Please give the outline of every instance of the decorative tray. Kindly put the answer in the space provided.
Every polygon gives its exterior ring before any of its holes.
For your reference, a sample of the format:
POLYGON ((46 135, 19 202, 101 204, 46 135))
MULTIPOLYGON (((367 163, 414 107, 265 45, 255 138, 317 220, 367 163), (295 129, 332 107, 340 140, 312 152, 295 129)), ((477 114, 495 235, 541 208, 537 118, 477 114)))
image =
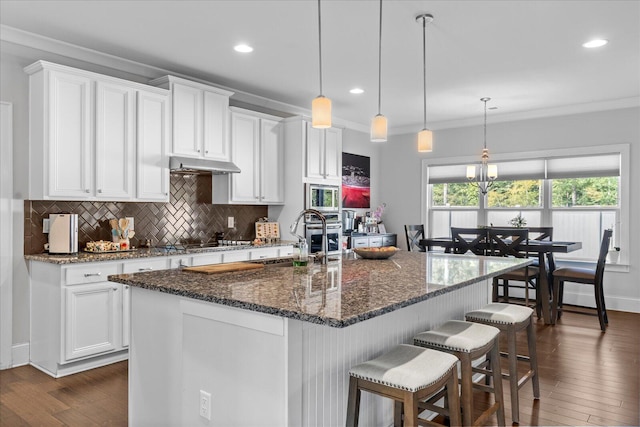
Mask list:
POLYGON ((117 250, 104 250, 100 251, 96 250, 87 250, 86 248, 82 250, 84 251, 83 252, 95 254, 120 253, 129 252, 131 252, 137 250, 134 248, 135 249, 117 250))
POLYGON ((388 247, 373 247, 354 248, 353 251, 361 257, 367 259, 385 259, 389 258, 399 251, 399 249, 395 247, 392 246, 388 247))

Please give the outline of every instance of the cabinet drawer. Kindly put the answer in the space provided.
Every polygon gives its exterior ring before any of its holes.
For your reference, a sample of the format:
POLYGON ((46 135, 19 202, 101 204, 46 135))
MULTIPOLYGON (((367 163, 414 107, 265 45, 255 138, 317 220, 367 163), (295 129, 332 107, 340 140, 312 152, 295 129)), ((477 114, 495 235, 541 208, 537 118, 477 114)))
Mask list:
POLYGON ((167 268, 167 259, 164 257, 154 259, 156 258, 147 258, 143 260, 136 261, 130 262, 125 262, 123 266, 123 274, 142 272, 146 271, 150 271, 163 270, 167 268))
POLYGON ((106 276, 118 274, 120 263, 100 263, 98 264, 94 264, 83 266, 66 267, 65 284, 68 285, 92 283, 108 281, 106 276))
POLYGON ((277 258, 279 253, 279 252, 278 248, 264 248, 262 249, 255 249, 251 251, 250 259, 253 260, 257 260, 271 258, 277 258))
POLYGON ((372 247, 381 247, 382 245, 383 239, 380 235, 380 237, 369 237, 369 246, 372 247))
POLYGON ((210 254, 193 256, 192 261, 192 266, 199 266, 213 264, 217 264, 222 263, 222 254, 218 253, 213 253, 215 254, 210 254))
POLYGON ((229 251, 225 251, 222 258, 224 263, 232 262, 243 261, 249 260, 250 256, 250 250, 231 250, 229 251))
POLYGON ((352 237, 352 247, 355 248, 368 247, 369 245, 369 241, 367 238, 353 239, 352 237))
POLYGON ((294 250, 293 246, 287 246, 279 248, 279 257, 284 257, 293 256, 294 252, 294 250))
POLYGON ((382 241, 382 246, 396 246, 397 242, 396 241, 396 236, 383 236, 382 241))

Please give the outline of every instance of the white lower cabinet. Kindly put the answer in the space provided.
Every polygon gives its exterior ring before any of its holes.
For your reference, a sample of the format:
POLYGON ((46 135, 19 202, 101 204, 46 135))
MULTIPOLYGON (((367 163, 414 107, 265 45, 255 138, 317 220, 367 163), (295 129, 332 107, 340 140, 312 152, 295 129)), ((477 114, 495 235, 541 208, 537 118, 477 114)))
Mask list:
POLYGON ((395 246, 396 244, 396 234, 381 234, 383 235, 367 236, 352 236, 350 239, 350 248, 374 247, 395 246))
POLYGON ((75 265, 61 265, 32 261, 30 265, 31 287, 31 320, 30 361, 32 365, 55 377, 59 377, 101 366, 128 358, 128 350, 122 340, 128 340, 128 329, 125 334, 123 303, 128 302, 123 295, 123 285, 107 281, 108 275, 122 273, 122 262, 100 262, 75 265))
POLYGON ((64 265, 35 261, 30 261, 31 309, 30 364, 56 378, 127 359, 130 342, 131 318, 130 286, 107 281, 108 276, 161 270, 183 266, 195 266, 227 262, 256 260, 290 255, 294 248, 290 245, 278 247, 237 249, 196 254, 186 254, 135 259, 131 260, 98 262, 64 265))
POLYGON ((64 291, 65 300, 64 313, 64 362, 112 351, 121 347, 122 325, 121 307, 122 303, 122 285, 109 282, 100 282, 102 283, 69 286, 65 286, 64 291))

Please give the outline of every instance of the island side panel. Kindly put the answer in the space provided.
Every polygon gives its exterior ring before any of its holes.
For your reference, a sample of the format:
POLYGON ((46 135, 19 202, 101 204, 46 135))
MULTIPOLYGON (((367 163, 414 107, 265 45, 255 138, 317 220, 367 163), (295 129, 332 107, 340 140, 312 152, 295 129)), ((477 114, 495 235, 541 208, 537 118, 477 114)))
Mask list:
MULTIPOLYGON (((450 319, 464 319, 465 313, 483 306, 490 301, 490 283, 486 280, 383 315, 343 328, 333 328, 306 322, 302 322, 301 348, 302 380, 302 425, 310 427, 339 426, 345 424, 349 377, 348 372, 351 367, 374 358, 401 343, 411 344, 413 336, 420 332, 433 328, 450 319)), ((360 407, 360 425, 385 427, 393 424, 393 407, 391 401, 363 392, 360 407)), ((297 339, 292 334, 289 339, 297 339)), ((299 322, 290 319, 289 322, 299 322)))
POLYGON ((181 394, 182 324, 180 309, 180 298, 169 294, 133 287, 131 287, 131 337, 129 359, 129 426, 173 426, 182 425, 180 409, 181 394))

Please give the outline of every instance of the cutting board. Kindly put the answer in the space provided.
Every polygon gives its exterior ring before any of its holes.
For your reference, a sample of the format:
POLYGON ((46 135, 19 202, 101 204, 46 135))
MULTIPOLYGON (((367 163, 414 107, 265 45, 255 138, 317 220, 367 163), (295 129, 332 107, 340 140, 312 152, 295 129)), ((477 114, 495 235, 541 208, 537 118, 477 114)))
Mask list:
POLYGON ((225 272, 240 271, 259 269, 263 268, 265 266, 260 263, 236 262, 231 263, 206 265, 194 267, 187 267, 183 268, 183 271, 187 271, 200 273, 207 274, 213 274, 225 272))

